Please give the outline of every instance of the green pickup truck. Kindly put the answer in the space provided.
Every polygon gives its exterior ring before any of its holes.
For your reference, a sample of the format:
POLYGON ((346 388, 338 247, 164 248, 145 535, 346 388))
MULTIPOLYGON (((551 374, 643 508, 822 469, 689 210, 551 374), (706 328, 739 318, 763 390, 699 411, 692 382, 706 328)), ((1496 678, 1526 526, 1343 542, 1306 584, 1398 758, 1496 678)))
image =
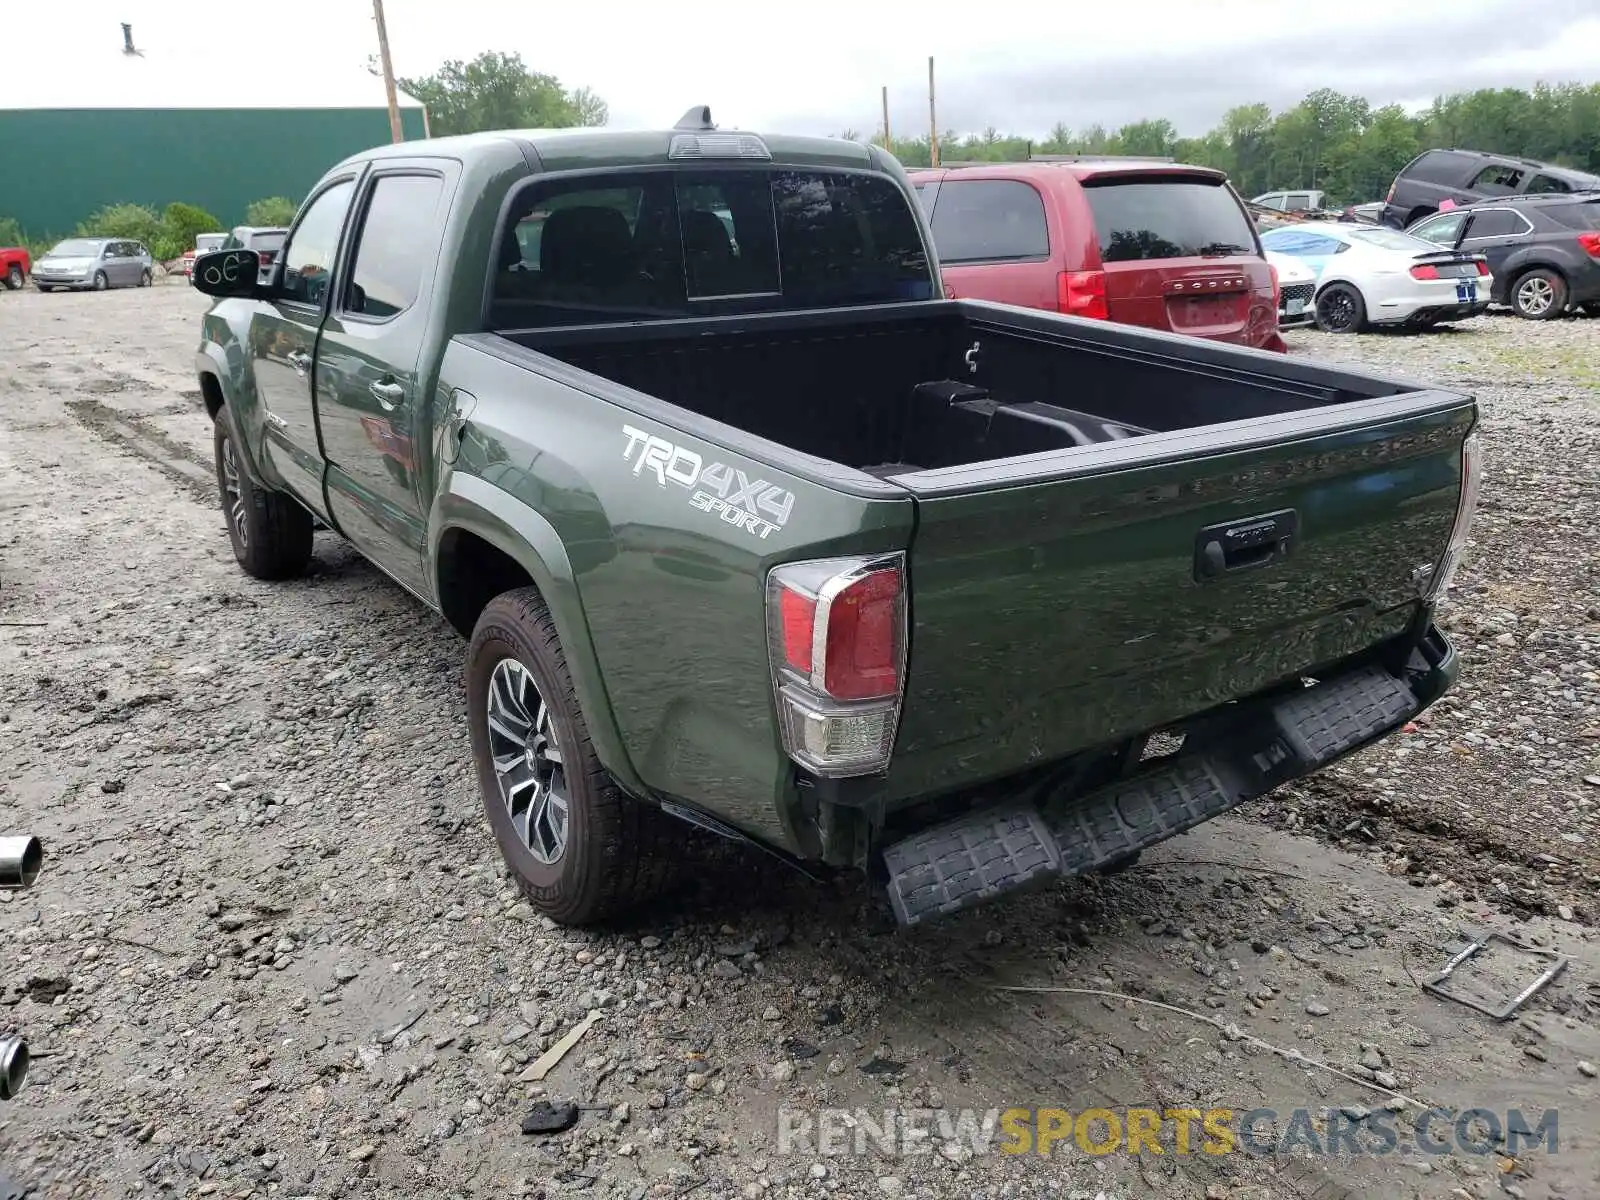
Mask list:
POLYGON ((1055 877, 1123 868, 1143 850, 1398 729, 1452 685, 1458 660, 1431 618, 1464 547, 1480 476, 1472 397, 1191 338, 944 296, 926 222, 902 167, 876 146, 720 130, 697 108, 670 130, 507 131, 383 146, 341 162, 316 185, 267 271, 244 249, 200 255, 194 284, 212 297, 195 366, 215 431, 216 469, 234 555, 251 577, 281 580, 306 567, 319 525, 339 535, 468 638, 465 667, 471 741, 486 814, 507 863, 538 910, 563 923, 589 924, 651 895, 674 865, 685 823, 755 844, 802 871, 866 870, 907 926, 1055 877))

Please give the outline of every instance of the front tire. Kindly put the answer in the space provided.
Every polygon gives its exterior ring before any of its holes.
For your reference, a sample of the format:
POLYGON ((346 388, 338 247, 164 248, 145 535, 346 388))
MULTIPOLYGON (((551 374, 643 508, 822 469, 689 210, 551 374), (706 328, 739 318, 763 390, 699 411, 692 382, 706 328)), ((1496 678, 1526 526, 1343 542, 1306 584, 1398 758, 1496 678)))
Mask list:
POLYGON ((153 278, 152 272, 147 268, 142 274, 139 286, 146 288, 152 286, 153 278))
POLYGON ((1315 318, 1318 328, 1325 332, 1338 334, 1359 333, 1366 325, 1366 316, 1364 302, 1359 292, 1348 284, 1336 283, 1328 286, 1318 295, 1315 307, 1315 318))
POLYGON ((597 759, 550 613, 537 589, 528 587, 505 593, 490 602, 477 621, 466 659, 469 727, 482 801, 497 844, 521 891, 538 912, 563 925, 583 926, 600 922, 657 894, 668 879, 678 832, 666 815, 623 794, 597 759))
POLYGON ((19 265, 13 264, 8 271, 6 279, 6 286, 11 290, 21 290, 25 283, 24 273, 19 265))
POLYGON ((245 572, 256 579, 275 581, 297 576, 303 572, 311 556, 313 534, 312 515, 287 495, 266 490, 250 477, 246 460, 237 448, 240 443, 229 408, 225 404, 214 418, 214 443, 215 463, 222 508, 236 560, 245 572))
POLYGON ((1518 277, 1510 291, 1510 305, 1518 317, 1529 320, 1550 320, 1561 316, 1565 310, 1568 292, 1566 282, 1560 274, 1547 268, 1535 268, 1518 277))
POLYGON ((108 279, 104 272, 98 271, 94 274, 93 283, 93 290, 100 291, 107 290, 109 286, 108 279))

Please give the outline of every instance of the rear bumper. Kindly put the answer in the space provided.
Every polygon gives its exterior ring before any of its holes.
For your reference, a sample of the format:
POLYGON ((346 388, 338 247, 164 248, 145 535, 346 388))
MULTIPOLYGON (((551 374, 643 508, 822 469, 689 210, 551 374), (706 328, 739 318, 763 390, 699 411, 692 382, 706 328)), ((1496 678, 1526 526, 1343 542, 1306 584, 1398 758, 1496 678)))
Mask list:
POLYGON ((1413 325, 1425 322, 1452 322, 1474 317, 1486 311, 1489 306, 1489 300, 1485 297, 1473 303, 1426 306, 1413 311, 1401 319, 1374 321, 1374 325, 1413 325))
POLYGON ((899 924, 908 927, 981 904, 998 896, 1053 880, 1101 870, 1315 771, 1398 730, 1452 688, 1460 671, 1456 651, 1442 633, 1432 625, 1401 667, 1368 661, 1309 686, 1235 706, 1187 731, 1184 745, 1172 756, 1150 762, 1137 773, 1085 795, 1046 795, 1026 802, 1005 803, 941 823, 888 846, 882 853, 889 898, 899 924))

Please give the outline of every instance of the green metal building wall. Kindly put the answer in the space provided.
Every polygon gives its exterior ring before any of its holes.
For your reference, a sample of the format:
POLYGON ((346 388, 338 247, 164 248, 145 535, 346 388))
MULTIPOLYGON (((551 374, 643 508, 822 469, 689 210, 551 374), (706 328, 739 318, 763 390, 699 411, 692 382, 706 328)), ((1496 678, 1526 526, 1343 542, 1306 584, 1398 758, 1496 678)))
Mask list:
MULTIPOLYGON (((88 215, 107 204, 130 202, 161 208, 174 200, 199 205, 229 226, 243 222, 246 207, 256 199, 283 195, 299 202, 325 170, 348 155, 391 140, 387 109, 108 109, 0 110, 0 217, 14 217, 30 237, 69 233, 88 215)), ((408 140, 425 136, 422 109, 401 108, 402 128, 408 140)))

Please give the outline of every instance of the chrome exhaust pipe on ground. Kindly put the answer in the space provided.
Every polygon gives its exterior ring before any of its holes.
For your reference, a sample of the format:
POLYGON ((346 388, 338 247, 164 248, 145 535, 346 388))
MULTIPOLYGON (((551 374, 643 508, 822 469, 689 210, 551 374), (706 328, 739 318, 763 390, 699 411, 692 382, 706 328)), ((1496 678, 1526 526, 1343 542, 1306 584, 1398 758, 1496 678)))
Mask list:
POLYGON ((27 1043, 19 1036, 13 1035, 0 1039, 0 1100, 11 1100, 24 1089, 27 1079, 30 1059, 27 1043))
POLYGON ((44 854, 42 844, 36 836, 5 836, 0 838, 0 888, 15 889, 24 889, 32 886, 42 866, 44 854))

